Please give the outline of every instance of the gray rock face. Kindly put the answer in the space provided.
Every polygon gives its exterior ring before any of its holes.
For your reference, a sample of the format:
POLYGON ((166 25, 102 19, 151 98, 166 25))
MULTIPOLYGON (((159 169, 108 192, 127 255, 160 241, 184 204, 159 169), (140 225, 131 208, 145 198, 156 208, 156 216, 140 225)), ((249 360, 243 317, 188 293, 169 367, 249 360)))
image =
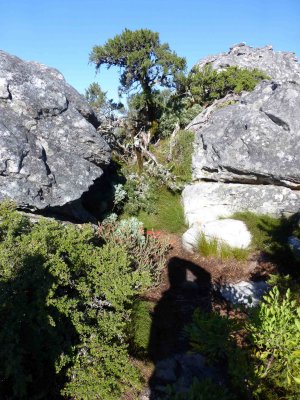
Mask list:
POLYGON ((209 56, 199 61, 197 65, 201 70, 205 65, 210 64, 214 70, 221 70, 229 66, 238 66, 242 68, 255 69, 253 68, 259 69, 267 74, 274 79, 279 80, 289 80, 300 81, 300 66, 294 53, 288 52, 274 52, 272 46, 267 46, 260 48, 254 48, 247 46, 243 43, 235 45, 226 53, 222 53, 215 55, 209 56))
POLYGON ((208 180, 257 184, 275 184, 300 189, 300 160, 299 156, 300 146, 300 84, 289 82, 277 83, 264 81, 251 93, 243 97, 239 103, 221 109, 213 114, 208 125, 197 131, 193 164, 193 176, 195 180, 203 179, 208 180))
POLYGON ((62 75, 56 70, 34 62, 25 62, 0 50, 0 201, 7 198, 12 199, 21 207, 37 210, 41 210, 48 207, 59 206, 78 200, 81 196, 103 172, 101 167, 110 162, 110 148, 96 131, 97 120, 92 110, 82 96, 66 83, 62 75))
POLYGON ((227 183, 209 182, 200 182, 187 186, 184 190, 182 196, 186 222, 191 226, 208 222, 213 221, 222 217, 228 217, 236 212, 248 210, 260 214, 267 214, 279 217, 283 214, 289 216, 298 212, 300 205, 300 191, 292 190, 285 187, 270 185, 255 185, 227 183))

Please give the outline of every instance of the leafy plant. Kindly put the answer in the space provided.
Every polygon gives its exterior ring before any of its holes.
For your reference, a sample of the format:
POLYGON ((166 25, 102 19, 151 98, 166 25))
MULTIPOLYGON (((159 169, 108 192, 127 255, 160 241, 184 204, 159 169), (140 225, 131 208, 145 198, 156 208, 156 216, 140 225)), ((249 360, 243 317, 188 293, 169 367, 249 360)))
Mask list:
POLYGON ((3 398, 20 399, 58 398, 62 395, 68 398, 87 400, 93 398, 117 400, 126 388, 139 387, 139 377, 135 368, 130 362, 128 352, 128 324, 130 320, 133 301, 139 293, 153 283, 163 262, 164 252, 152 242, 152 247, 138 230, 137 223, 120 224, 111 238, 107 232, 99 237, 91 226, 76 227, 46 220, 33 224, 25 217, 16 212, 12 204, 1 204, 0 209, 0 319, 1 326, 0 337, 0 390, 3 398), (135 243, 140 243, 139 252, 135 253, 135 243))
POLYGON ((240 68, 236 66, 231 66, 219 72, 211 68, 211 65, 207 65, 201 70, 197 70, 195 66, 188 76, 185 85, 187 87, 194 102, 201 104, 209 104, 218 99, 225 97, 230 92, 239 93, 242 91, 252 91, 258 83, 263 79, 271 79, 266 74, 256 69, 252 69, 240 68))
POLYGON ((247 328, 251 335, 251 339, 255 348, 256 368, 256 372, 258 376, 262 381, 266 382, 267 386, 281 389, 285 389, 288 394, 300 394, 300 307, 297 307, 296 301, 291 299, 291 291, 288 289, 283 297, 281 296, 278 288, 274 287, 265 298, 259 308, 255 311, 251 321, 247 328))
POLYGON ((131 320, 129 328, 129 332, 131 348, 134 355, 140 357, 144 357, 148 355, 148 351, 150 342, 151 329, 152 325, 151 306, 149 302, 139 299, 137 299, 133 304, 131 320))
POLYGON ((172 149, 172 154, 171 154, 173 162, 171 163, 172 169, 172 173, 182 182, 186 183, 192 181, 192 157, 193 153, 194 133, 192 132, 182 130, 177 133, 174 145, 172 149))

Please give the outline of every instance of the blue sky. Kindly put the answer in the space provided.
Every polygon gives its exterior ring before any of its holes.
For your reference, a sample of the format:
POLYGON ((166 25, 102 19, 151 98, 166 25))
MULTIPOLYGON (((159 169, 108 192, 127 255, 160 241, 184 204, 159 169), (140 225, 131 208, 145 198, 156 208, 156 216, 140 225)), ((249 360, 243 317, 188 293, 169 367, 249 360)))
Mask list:
POLYGON ((133 30, 142 28, 146 28, 159 32, 161 41, 168 42, 172 50, 176 51, 178 55, 186 57, 189 67, 193 66, 199 59, 207 55, 225 51, 233 44, 243 41, 252 46, 263 46, 271 43, 275 50, 292 51, 300 58, 300 0, 212 0, 208 1, 200 0, 150 0, 12 0, 0 0, 0 49, 28 60, 34 60, 59 69, 68 81, 82 94, 92 81, 98 81, 103 89, 112 97, 117 97, 118 69, 107 71, 103 68, 96 76, 94 66, 88 64, 89 53, 94 45, 103 45, 107 39, 122 32, 125 27, 133 30))

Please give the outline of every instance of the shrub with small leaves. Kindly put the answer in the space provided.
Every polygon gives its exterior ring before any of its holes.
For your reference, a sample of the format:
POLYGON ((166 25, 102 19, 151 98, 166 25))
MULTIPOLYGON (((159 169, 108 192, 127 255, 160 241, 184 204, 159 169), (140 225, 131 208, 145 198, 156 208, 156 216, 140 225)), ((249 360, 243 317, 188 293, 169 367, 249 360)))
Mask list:
POLYGON ((148 276, 152 284, 158 283, 161 271, 165 264, 165 257, 169 248, 169 244, 165 241, 158 238, 152 235, 145 235, 143 225, 137 218, 133 217, 124 220, 104 221, 99 227, 99 235, 103 240, 125 248, 131 258, 132 265, 135 265, 139 270, 144 272, 148 276))
POLYGON ((50 398, 54 399, 63 397, 84 400, 96 399, 116 400, 129 388, 138 388, 140 384, 137 371, 130 361, 128 351, 128 330, 133 302, 140 292, 152 284, 163 262, 166 247, 157 249, 153 241, 149 248, 137 221, 123 222, 116 226, 111 237, 107 234, 105 240, 101 240, 90 225, 78 227, 71 225, 64 226, 59 223, 43 219, 34 225, 27 218, 18 213, 11 204, 2 204, 0 208, 0 335, 0 398, 13 400, 50 398), (139 246, 136 254, 132 247, 135 242, 139 246))
POLYGON ((288 289, 283 297, 276 286, 264 298, 264 300, 257 310, 254 310, 251 322, 247 328, 251 335, 251 339, 255 349, 255 354, 256 372, 263 384, 283 392, 290 396, 295 396, 300 394, 300 307, 298 307, 296 301, 292 299, 290 290, 288 289))

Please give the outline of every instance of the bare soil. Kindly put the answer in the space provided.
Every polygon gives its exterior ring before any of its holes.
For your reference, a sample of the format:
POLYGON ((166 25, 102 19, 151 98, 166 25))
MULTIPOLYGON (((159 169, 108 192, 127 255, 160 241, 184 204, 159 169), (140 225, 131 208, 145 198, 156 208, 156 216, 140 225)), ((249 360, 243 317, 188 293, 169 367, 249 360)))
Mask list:
MULTIPOLYGON (((244 311, 231 306, 212 289, 214 285, 220 283, 235 283, 241 281, 266 279, 271 274, 275 273, 277 269, 275 265, 265 259, 258 253, 254 253, 245 261, 237 261, 233 259, 223 261, 219 259, 202 256, 196 253, 187 252, 181 245, 181 236, 160 232, 159 238, 166 241, 171 245, 165 268, 162 272, 159 285, 143 294, 143 299, 153 303, 152 326, 151 330, 148 361, 133 360, 140 370, 145 382, 145 397, 138 397, 136 393, 128 393, 124 394, 123 400, 133 400, 139 398, 148 398, 152 400, 151 393, 151 384, 155 365, 159 360, 170 357, 175 354, 189 351, 189 345, 186 337, 183 333, 185 326, 191 322, 196 307, 208 312, 216 311, 222 315, 237 318, 245 318, 244 311)), ((243 337, 239 340, 242 344, 243 337)))

